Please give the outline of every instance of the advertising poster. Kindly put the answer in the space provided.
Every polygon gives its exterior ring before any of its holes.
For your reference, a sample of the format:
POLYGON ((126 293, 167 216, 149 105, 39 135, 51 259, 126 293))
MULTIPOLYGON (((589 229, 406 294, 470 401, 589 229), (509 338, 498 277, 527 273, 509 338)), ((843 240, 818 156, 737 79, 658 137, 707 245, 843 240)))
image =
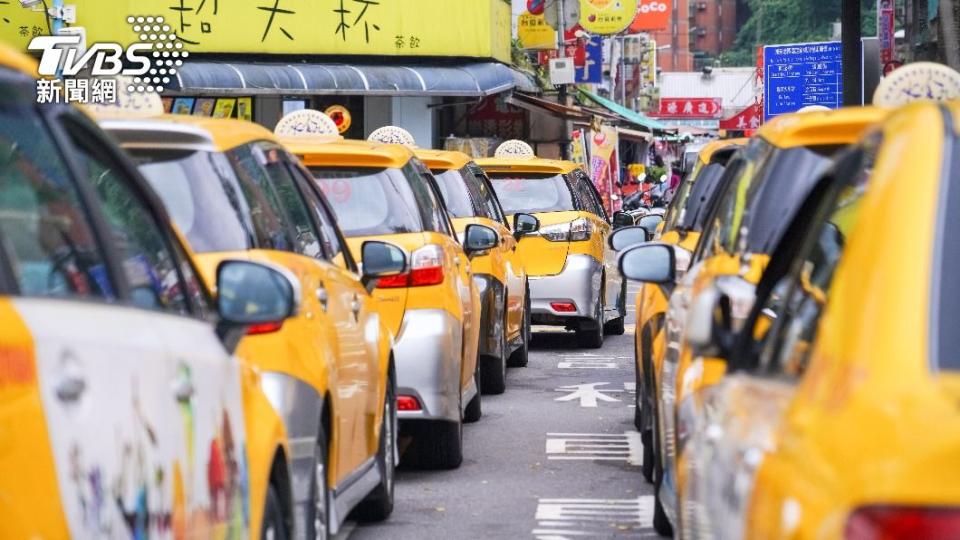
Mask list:
POLYGON ((174 100, 172 110, 173 114, 183 114, 190 115, 193 109, 195 98, 190 98, 181 97, 174 100))
POLYGON ((615 128, 608 126, 602 126, 599 131, 590 130, 590 165, 588 171, 601 197, 607 212, 613 214, 613 200, 611 196, 614 192, 615 174, 619 172, 615 170, 615 155, 618 144, 618 136, 615 128))
POLYGON ((237 118, 242 120, 253 121, 253 99, 250 97, 242 97, 237 99, 237 118))
POLYGON ((214 98, 197 98, 192 115, 199 116, 209 117, 213 115, 214 108, 216 101, 214 98))
POLYGON ((236 105, 236 98, 222 98, 217 100, 213 115, 214 118, 231 118, 233 114, 233 111, 236 105))

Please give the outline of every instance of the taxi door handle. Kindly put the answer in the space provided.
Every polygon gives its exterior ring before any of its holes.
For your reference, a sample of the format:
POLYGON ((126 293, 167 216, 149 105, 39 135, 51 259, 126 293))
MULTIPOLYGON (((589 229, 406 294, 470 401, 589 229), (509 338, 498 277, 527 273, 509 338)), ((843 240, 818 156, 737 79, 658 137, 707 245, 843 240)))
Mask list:
POLYGON ((60 378, 55 388, 56 394, 61 401, 70 402, 77 401, 83 394, 86 388, 86 382, 84 378, 77 373, 66 374, 60 378))
POLYGON ((322 311, 327 311, 328 304, 329 300, 329 296, 327 290, 322 286, 317 288, 316 294, 317 298, 321 305, 322 311))

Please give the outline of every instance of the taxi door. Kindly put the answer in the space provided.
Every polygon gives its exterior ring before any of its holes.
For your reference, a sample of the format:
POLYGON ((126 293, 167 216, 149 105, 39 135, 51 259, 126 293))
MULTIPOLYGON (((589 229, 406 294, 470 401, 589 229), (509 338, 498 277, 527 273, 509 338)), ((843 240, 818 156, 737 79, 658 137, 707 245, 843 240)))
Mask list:
MULTIPOLYGON (((147 330, 163 348, 164 360, 155 364, 141 355, 117 356, 132 369, 131 380, 114 379, 114 388, 90 395, 107 396, 122 411, 124 404, 115 402, 117 389, 128 383, 135 436, 140 438, 135 444, 164 445, 164 438, 176 445, 164 472, 140 462, 137 449, 113 439, 124 450, 115 458, 121 466, 121 483, 127 483, 131 505, 125 513, 149 521, 150 515, 138 515, 143 482, 172 486, 172 526, 203 536, 223 534, 246 535, 249 512, 247 465, 239 363, 226 352, 207 321, 202 320, 208 308, 201 284, 181 247, 163 232, 161 218, 150 210, 162 206, 159 200, 147 202, 148 193, 124 172, 124 166, 102 150, 106 143, 97 144, 97 135, 78 127, 68 126, 80 167, 94 187, 112 238, 123 238, 113 245, 129 284, 132 305, 148 310, 149 318, 135 325, 147 330), (165 416, 153 416, 140 411, 152 391, 158 393, 165 416)), ((129 321, 100 327, 110 330, 111 339, 138 333, 129 321)), ((140 315, 129 313, 122 315, 132 320, 140 315)))
POLYGON ((608 239, 612 231, 611 225, 608 221, 601 199, 590 178, 579 168, 573 171, 570 175, 579 199, 584 209, 583 213, 590 221, 593 227, 593 232, 590 242, 591 255, 604 265, 605 272, 604 297, 604 304, 605 312, 619 312, 623 282, 616 264, 617 253, 608 247, 608 239))

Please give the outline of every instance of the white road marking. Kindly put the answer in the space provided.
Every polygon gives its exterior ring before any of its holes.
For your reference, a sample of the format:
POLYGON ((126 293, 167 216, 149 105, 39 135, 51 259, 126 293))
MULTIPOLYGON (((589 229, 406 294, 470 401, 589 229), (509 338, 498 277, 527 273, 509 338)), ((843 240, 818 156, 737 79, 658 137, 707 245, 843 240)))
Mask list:
POLYGON ((617 365, 616 362, 590 359, 582 359, 562 361, 557 364, 558 369, 616 369, 617 365))
POLYGON ((636 383, 634 382, 624 382, 624 387, 625 391, 632 393, 636 393, 636 383))
POLYGON ((619 392, 619 390, 613 389, 606 389, 600 390, 595 387, 610 384, 605 382, 590 383, 564 386, 556 389, 556 391, 569 393, 554 400, 563 402, 576 400, 578 399, 581 407, 590 408, 596 408, 598 405, 598 401, 613 402, 620 402, 620 399, 609 396, 602 392, 619 392))
POLYGON ((617 434, 605 434, 547 433, 545 448, 548 459, 553 460, 597 460, 624 461, 629 464, 638 466, 642 464, 642 443, 639 432, 625 432, 617 434))
POLYGON ((537 524, 532 533, 537 540, 559 540, 571 537, 592 537, 596 538, 614 536, 620 537, 637 535, 641 533, 649 534, 653 519, 653 496, 648 495, 630 499, 539 499, 535 517, 537 524))

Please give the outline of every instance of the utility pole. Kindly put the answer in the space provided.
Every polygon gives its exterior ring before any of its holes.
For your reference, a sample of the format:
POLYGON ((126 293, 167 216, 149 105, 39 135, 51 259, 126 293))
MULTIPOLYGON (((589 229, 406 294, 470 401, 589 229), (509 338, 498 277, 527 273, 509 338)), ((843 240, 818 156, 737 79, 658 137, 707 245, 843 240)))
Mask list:
MULTIPOLYGON (((565 25, 564 0, 555 0, 557 6, 558 14, 557 30, 558 58, 565 58, 565 25)), ((569 123, 564 119, 563 126, 563 131, 560 138, 560 153, 561 159, 569 159, 569 123)), ((565 84, 561 84, 558 93, 558 103, 564 106, 567 106, 567 88, 565 84)))
POLYGON ((860 0, 842 0, 841 9, 841 35, 843 102, 843 106, 853 106, 862 105, 861 37, 860 0))
POLYGON ((620 51, 618 73, 621 85, 620 90, 621 104, 627 108, 626 91, 625 55, 625 34, 620 34, 620 51))

